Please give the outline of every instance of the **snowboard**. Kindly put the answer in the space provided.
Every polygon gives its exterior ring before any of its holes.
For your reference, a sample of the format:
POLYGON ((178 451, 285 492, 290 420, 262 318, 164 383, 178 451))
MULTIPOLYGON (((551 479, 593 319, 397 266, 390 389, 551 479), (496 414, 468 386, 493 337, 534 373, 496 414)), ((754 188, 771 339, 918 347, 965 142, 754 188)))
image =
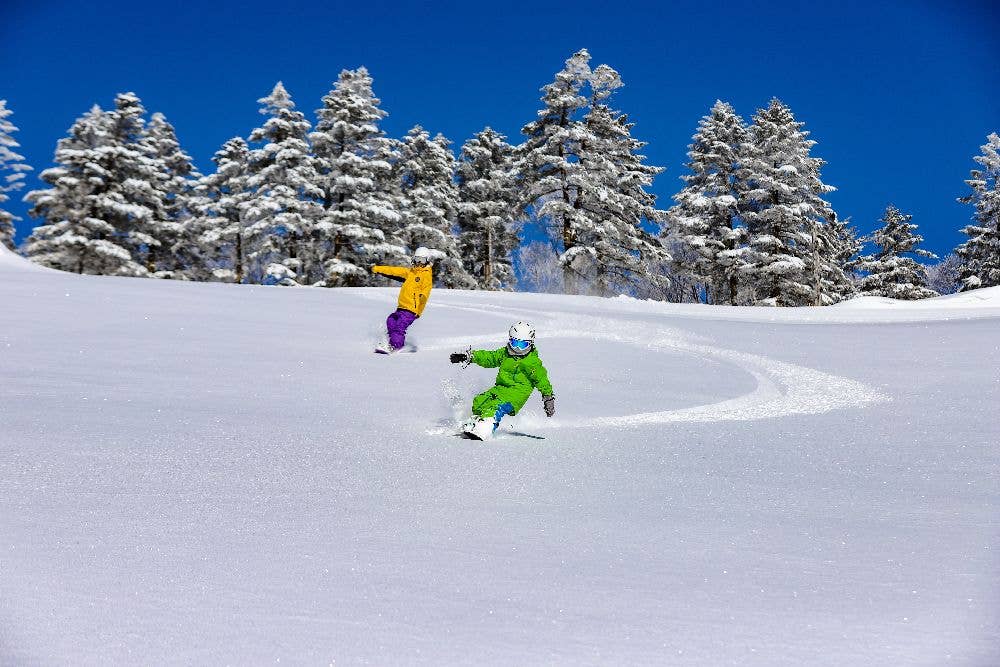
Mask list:
POLYGON ((494 430, 493 425, 493 421, 488 419, 472 418, 462 424, 462 429, 457 435, 462 438, 481 441, 486 441, 509 436, 514 436, 540 440, 546 439, 543 436, 535 435, 513 430, 508 427, 501 426, 494 430))
POLYGON ((374 352, 377 354, 389 355, 401 353, 417 353, 417 348, 413 344, 404 344, 404 346, 398 349, 393 349, 386 343, 384 344, 380 344, 375 347, 374 352))

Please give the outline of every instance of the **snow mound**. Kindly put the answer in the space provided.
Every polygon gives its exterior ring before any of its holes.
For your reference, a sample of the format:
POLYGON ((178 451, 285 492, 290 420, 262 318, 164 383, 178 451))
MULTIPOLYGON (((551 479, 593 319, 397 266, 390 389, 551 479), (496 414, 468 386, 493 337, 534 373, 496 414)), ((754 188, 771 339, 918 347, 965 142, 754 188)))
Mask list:
POLYGON ((926 300, 939 306, 950 307, 1000 307, 1000 286, 996 286, 948 295, 926 300))
POLYGON ((50 270, 40 266, 13 252, 0 243, 0 270, 39 271, 47 271, 50 270))
POLYGON ((834 307, 842 309, 874 310, 891 309, 909 309, 922 310, 962 308, 1000 308, 1000 287, 991 287, 926 299, 910 301, 899 300, 886 297, 860 296, 835 305, 834 307))

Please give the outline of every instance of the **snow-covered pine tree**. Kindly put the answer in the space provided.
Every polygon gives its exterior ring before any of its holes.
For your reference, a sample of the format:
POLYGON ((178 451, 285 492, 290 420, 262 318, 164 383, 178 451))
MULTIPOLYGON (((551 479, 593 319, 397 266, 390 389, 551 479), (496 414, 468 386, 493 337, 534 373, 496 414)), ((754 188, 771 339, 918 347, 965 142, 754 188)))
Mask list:
POLYGON ((199 178, 192 201, 197 212, 184 222, 182 237, 178 250, 186 278, 200 281, 243 282, 245 277, 244 226, 242 212, 250 196, 246 186, 249 151, 247 144, 241 137, 228 140, 212 159, 216 167, 215 172, 199 178))
POLYGON ((607 65, 599 65, 591 74, 589 108, 583 119, 584 130, 579 144, 580 180, 573 206, 586 213, 591 224, 577 235, 577 254, 592 265, 583 272, 593 276, 592 289, 600 294, 637 294, 643 296, 660 296, 669 283, 667 267, 671 258, 658 236, 647 229, 647 225, 659 231, 667 213, 655 208, 656 196, 646 191, 663 168, 644 164, 645 156, 638 152, 647 144, 630 136, 633 125, 625 115, 610 108, 607 103, 614 91, 623 86, 619 74, 607 65))
POLYGON ((580 186, 578 182, 580 136, 585 130, 582 119, 588 103, 585 89, 591 79, 590 53, 585 48, 572 55, 566 62, 564 68, 555 75, 555 80, 542 88, 542 109, 537 112, 537 118, 521 129, 527 140, 517 149, 517 176, 522 196, 520 207, 536 223, 547 227, 563 252, 564 288, 571 292, 583 291, 586 287, 584 279, 575 268, 574 261, 581 252, 577 248, 582 230, 590 228, 591 222, 586 212, 576 207, 575 203, 580 186))
POLYGON ((115 109, 108 112, 111 143, 104 155, 102 165, 110 172, 112 189, 99 196, 103 201, 98 204, 104 211, 105 220, 114 226, 135 261, 142 262, 148 275, 156 271, 161 258, 168 258, 171 252, 172 230, 167 220, 164 166, 146 130, 145 110, 139 98, 132 92, 118 94, 115 99, 115 109))
POLYGON ((538 112, 538 118, 521 129, 528 139, 518 150, 518 176, 523 192, 521 207, 539 223, 546 225, 562 251, 560 258, 565 274, 564 284, 570 292, 590 291, 602 294, 625 291, 658 294, 667 280, 665 262, 670 257, 662 243, 646 228, 662 222, 663 212, 654 209, 654 197, 644 190, 662 169, 643 164, 645 158, 637 152, 644 144, 631 137, 631 125, 625 115, 611 109, 606 102, 621 83, 619 74, 605 64, 591 70, 589 52, 582 50, 573 55, 551 83, 543 88, 543 109, 538 112))
POLYGON ((158 161, 158 166, 161 177, 160 190, 163 196, 162 207, 163 211, 161 247, 154 269, 160 277, 172 277, 176 271, 179 275, 190 268, 182 256, 183 248, 189 241, 181 236, 189 221, 196 215, 194 199, 194 186, 201 176, 194 167, 191 157, 181 149, 175 130, 162 113, 156 112, 151 115, 146 131, 153 158, 158 161))
POLYGON ((865 243, 858 235, 856 228, 850 224, 850 219, 842 220, 835 214, 823 227, 824 243, 825 249, 824 264, 832 301, 836 302, 848 299, 857 293, 857 277, 854 271, 857 258, 865 243))
POLYGON ((14 249, 14 222, 21 219, 2 208, 2 204, 9 199, 9 194, 21 189, 24 185, 25 172, 32 168, 24 163, 24 157, 14 151, 20 145, 13 139, 12 134, 18 130, 7 118, 13 113, 6 107, 7 101, 0 98, 0 242, 12 250, 14 249))
POLYGON ((251 132, 249 140, 261 145, 249 153, 247 186, 252 193, 245 205, 245 237, 250 281, 288 285, 297 284, 310 284, 322 278, 322 267, 312 242, 314 225, 320 220, 323 212, 321 202, 324 196, 307 139, 310 125, 301 112, 295 111, 295 105, 282 83, 278 82, 269 95, 257 101, 262 105, 260 113, 268 117, 264 124, 251 132))
POLYGON ((727 102, 717 100, 708 114, 702 118, 689 146, 687 166, 691 173, 681 177, 686 186, 673 198, 678 203, 669 210, 669 234, 683 249, 675 255, 678 270, 686 273, 702 286, 709 303, 737 305, 740 275, 745 273, 744 260, 747 249, 746 229, 739 220, 738 203, 741 197, 742 181, 737 177, 742 151, 747 141, 747 129, 744 121, 727 102))
POLYGON ((914 259, 903 255, 909 254, 936 260, 935 254, 916 247, 923 241, 923 237, 915 233, 917 225, 911 223, 912 215, 902 213, 898 208, 889 204, 880 220, 882 227, 874 232, 870 239, 879 249, 873 254, 861 257, 857 263, 858 268, 868 273, 859 282, 859 294, 867 296, 880 296, 904 300, 915 300, 939 295, 927 287, 926 269, 914 259))
MULTIPOLYGON (((25 242, 24 252, 31 260, 48 267, 71 272, 93 274, 139 276, 148 274, 145 266, 134 258, 130 250, 134 245, 127 229, 118 229, 114 223, 130 213, 132 209, 122 195, 114 165, 121 150, 116 141, 112 114, 95 105, 90 111, 75 122, 67 137, 58 142, 54 159, 57 166, 43 171, 39 178, 52 187, 29 192, 24 199, 33 204, 30 215, 43 221, 25 242)), ((139 215, 148 215, 148 209, 135 207, 139 215)))
POLYGON ((487 127, 463 144, 457 166, 459 245, 466 270, 474 276, 480 288, 490 290, 513 289, 515 281, 512 254, 520 245, 519 226, 515 221, 518 201, 512 170, 514 148, 506 141, 505 136, 487 127))
POLYGON ((824 161, 809 155, 815 141, 808 139, 809 132, 802 130, 804 123, 796 121, 790 109, 777 99, 772 99, 767 109, 759 110, 754 118, 739 177, 744 182, 739 209, 748 229, 750 248, 746 262, 741 269, 745 281, 753 284, 756 304, 773 306, 826 305, 839 299, 838 291, 830 276, 835 275, 834 258, 839 251, 835 244, 824 242, 826 234, 825 226, 834 216, 831 206, 821 196, 835 189, 821 182, 820 169, 824 161))
POLYGON ((983 168, 971 170, 971 176, 966 182, 972 190, 970 194, 958 200, 963 203, 974 204, 974 223, 961 230, 970 238, 955 251, 963 260, 962 276, 963 290, 1000 285, 1000 135, 991 132, 982 148, 982 155, 973 158, 983 168))
POLYGON ((439 134, 434 139, 419 125, 410 130, 402 143, 397 169, 403 213, 403 225, 397 235, 398 240, 411 252, 422 245, 430 250, 434 258, 436 283, 448 288, 471 289, 477 284, 465 269, 454 232, 454 225, 458 204, 457 188, 454 182, 455 158, 450 149, 448 140, 439 134))
POLYGON ((379 124, 388 114, 379 107, 380 100, 374 96, 371 77, 365 67, 354 70, 343 70, 333 88, 323 99, 323 107, 316 111, 318 121, 315 130, 310 136, 324 193, 323 205, 326 213, 317 227, 319 242, 323 245, 325 281, 326 286, 354 286, 376 284, 381 280, 369 272, 370 265, 377 263, 398 263, 404 260, 405 249, 390 242, 389 237, 400 228, 402 219, 394 196, 393 167, 396 160, 396 142, 386 137, 379 124))

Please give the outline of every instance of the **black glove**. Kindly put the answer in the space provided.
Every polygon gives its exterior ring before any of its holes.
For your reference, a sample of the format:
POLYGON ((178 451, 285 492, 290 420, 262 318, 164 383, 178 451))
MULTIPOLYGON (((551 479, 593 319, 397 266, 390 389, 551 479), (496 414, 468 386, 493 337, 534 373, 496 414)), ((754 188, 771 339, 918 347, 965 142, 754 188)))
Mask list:
POLYGON ((547 417, 552 417, 555 412, 555 398, 553 394, 548 396, 543 396, 543 404, 545 413, 547 417))
POLYGON ((468 363, 469 359, 469 354, 462 352, 464 353, 450 353, 450 359, 451 363, 455 364, 464 363, 468 363))

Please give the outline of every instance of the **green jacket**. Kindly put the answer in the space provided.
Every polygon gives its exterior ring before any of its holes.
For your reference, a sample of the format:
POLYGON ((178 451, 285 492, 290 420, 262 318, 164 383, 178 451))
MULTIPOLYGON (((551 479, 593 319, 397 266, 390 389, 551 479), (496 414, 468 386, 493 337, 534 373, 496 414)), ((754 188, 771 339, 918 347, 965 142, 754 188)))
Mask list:
POLYGON ((506 346, 496 350, 475 350, 472 354, 472 362, 484 368, 499 368, 493 391, 503 402, 510 402, 517 413, 527 401, 535 387, 545 396, 553 395, 553 389, 549 381, 547 371, 543 365, 534 346, 527 355, 520 357, 510 355, 506 346))

